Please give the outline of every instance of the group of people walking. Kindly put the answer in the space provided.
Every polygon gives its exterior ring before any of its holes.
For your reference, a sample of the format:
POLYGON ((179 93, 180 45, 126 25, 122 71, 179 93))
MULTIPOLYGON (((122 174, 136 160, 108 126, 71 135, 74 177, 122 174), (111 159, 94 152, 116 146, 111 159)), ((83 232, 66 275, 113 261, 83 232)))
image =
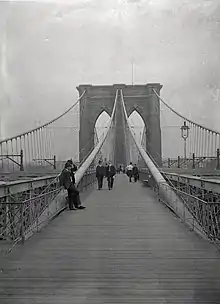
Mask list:
POLYGON ((136 164, 134 164, 134 167, 131 161, 130 163, 127 167, 126 169, 126 173, 129 178, 129 182, 132 182, 132 177, 134 178, 134 182, 137 182, 139 179, 139 172, 138 168, 136 164))
MULTIPOLYGON (((81 203, 79 192, 75 184, 75 172, 77 171, 77 167, 72 160, 68 160, 65 165, 63 170, 59 176, 60 184, 62 186, 67 190, 68 196, 69 209, 71 210, 86 209, 81 203)), ((106 165, 100 160, 96 168, 96 176, 98 184, 98 190, 101 190, 103 188, 103 184, 104 178, 107 178, 108 185, 108 189, 112 191, 114 183, 114 178, 116 173, 116 169, 114 165, 109 161, 106 165)), ((134 182, 138 182, 136 181, 139 180, 139 172, 138 168, 136 164, 134 166, 131 161, 130 164, 126 168, 125 172, 129 178, 129 182, 132 182, 132 177, 134 178, 134 182)))
MULTIPOLYGON (((101 160, 100 160, 96 168, 96 176, 98 183, 98 190, 101 190, 103 186, 103 181, 105 176, 106 177, 108 182, 108 187, 110 191, 113 188, 114 178, 116 171, 119 173, 122 171, 116 170, 115 166, 109 161, 109 163, 105 165, 103 164, 101 160)), ((132 177, 134 178, 134 182, 137 182, 139 179, 139 172, 138 168, 136 164, 133 165, 131 161, 130 163, 126 168, 126 173, 129 178, 129 182, 132 182, 132 177)))
POLYGON ((113 165, 110 160, 109 163, 105 165, 103 164, 101 160, 100 160, 96 168, 96 176, 98 183, 98 190, 101 190, 103 186, 103 181, 105 176, 106 177, 108 182, 108 189, 111 190, 112 190, 114 182, 114 177, 116 173, 116 169, 114 165, 113 165))

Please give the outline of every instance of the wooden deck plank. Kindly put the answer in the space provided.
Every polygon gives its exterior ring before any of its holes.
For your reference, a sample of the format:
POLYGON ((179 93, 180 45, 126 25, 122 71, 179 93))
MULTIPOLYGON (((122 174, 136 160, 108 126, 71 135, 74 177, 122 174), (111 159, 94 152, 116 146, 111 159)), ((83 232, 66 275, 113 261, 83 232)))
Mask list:
POLYGON ((130 184, 125 176, 117 176, 115 188, 111 191, 107 190, 95 191, 85 199, 86 210, 70 211, 64 212, 40 233, 15 250, 9 255, 0 275, 0 304, 50 303, 57 304, 80 304, 141 303, 192 304, 196 303, 213 304, 220 303, 220 253, 215 247, 187 229, 165 206, 158 202, 155 194, 140 184, 130 184))

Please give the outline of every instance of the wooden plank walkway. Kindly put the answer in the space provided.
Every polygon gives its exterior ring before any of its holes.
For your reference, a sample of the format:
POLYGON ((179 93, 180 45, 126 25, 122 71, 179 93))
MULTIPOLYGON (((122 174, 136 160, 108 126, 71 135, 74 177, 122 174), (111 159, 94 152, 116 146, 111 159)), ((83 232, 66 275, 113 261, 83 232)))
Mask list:
POLYGON ((112 191, 106 190, 92 192, 85 200, 86 210, 70 211, 64 212, 40 233, 12 252, 0 273, 0 304, 7 304, 92 304, 145 303, 189 304, 194 303, 215 304, 220 303, 220 254, 215 247, 187 229, 164 205, 157 201, 156 196, 150 189, 142 187, 141 184, 129 184, 125 176, 117 176, 116 186, 112 191))

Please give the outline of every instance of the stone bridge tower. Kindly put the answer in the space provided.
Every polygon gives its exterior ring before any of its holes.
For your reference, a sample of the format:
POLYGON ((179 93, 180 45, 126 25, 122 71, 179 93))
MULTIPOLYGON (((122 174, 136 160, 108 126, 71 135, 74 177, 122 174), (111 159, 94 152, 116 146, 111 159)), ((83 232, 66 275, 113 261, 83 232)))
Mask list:
MULTIPOLYGON (((153 89, 159 94, 162 87, 159 83, 150 83, 145 85, 127 85, 123 84, 107 85, 79 85, 77 88, 80 96, 86 89, 86 92, 80 102, 80 124, 79 141, 80 161, 86 157, 94 146, 94 130, 96 121, 101 113, 105 110, 111 117, 117 89, 122 89, 126 110, 129 117, 135 109, 139 113, 143 120, 146 128, 146 149, 157 162, 161 166, 161 139, 160 116, 160 102, 158 97, 153 93, 153 89)), ((123 141, 123 131, 119 124, 120 119, 116 119, 116 128, 120 128, 121 132, 117 132, 116 145, 118 148, 123 141)), ((124 161, 125 152, 122 146, 121 149, 117 149, 115 162, 120 163, 124 161)), ((120 116, 120 109, 118 109, 117 116, 120 116)))

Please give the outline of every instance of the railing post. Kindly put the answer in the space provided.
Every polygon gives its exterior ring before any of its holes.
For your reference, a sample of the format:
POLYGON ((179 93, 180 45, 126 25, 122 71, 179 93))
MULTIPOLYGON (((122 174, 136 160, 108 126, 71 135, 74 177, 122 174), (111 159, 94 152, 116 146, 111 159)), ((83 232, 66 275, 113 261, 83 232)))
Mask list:
POLYGON ((177 163, 177 167, 180 168, 180 156, 178 156, 177 163))
POLYGON ((168 168, 170 168, 171 164, 170 158, 168 158, 168 168))
POLYGON ((53 167, 55 171, 56 168, 56 155, 54 155, 53 160, 54 162, 53 167))
MULTIPOLYGON (((10 221, 9 212, 10 204, 9 200, 9 196, 10 192, 9 193, 9 188, 7 187, 6 205, 5 206, 5 229, 6 227, 5 232, 5 238, 9 238, 11 231, 10 221)), ((4 226, 3 227, 4 229, 4 226)))
POLYGON ((195 153, 193 153, 192 155, 193 165, 192 163, 192 168, 195 169, 195 153))
POLYGON ((20 171, 24 171, 24 156, 23 151, 21 148, 20 155, 20 171))
POLYGON ((218 147, 217 152, 217 158, 216 169, 219 170, 220 168, 220 150, 218 147))
POLYGON ((39 208, 40 204, 36 204, 36 232, 39 232, 39 208))
POLYGON ((21 233, 21 240, 23 244, 25 239, 24 238, 24 224, 23 209, 23 203, 21 203, 21 209, 20 207, 21 217, 20 215, 21 223, 21 231, 20 229, 21 233))

